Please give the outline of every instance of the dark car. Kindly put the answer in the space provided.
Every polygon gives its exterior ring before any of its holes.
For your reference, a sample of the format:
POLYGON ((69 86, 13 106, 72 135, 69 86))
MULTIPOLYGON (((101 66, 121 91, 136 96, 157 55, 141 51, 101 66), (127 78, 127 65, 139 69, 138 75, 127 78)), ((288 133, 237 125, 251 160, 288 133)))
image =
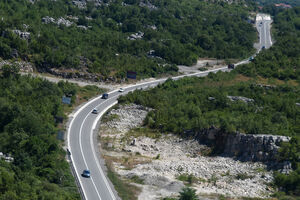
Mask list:
POLYGON ((262 49, 265 49, 265 46, 262 46, 262 49))
POLYGON ((90 178, 90 170, 86 169, 84 170, 83 171, 82 176, 88 178, 90 178))
POLYGON ((234 64, 228 64, 228 69, 234 69, 235 68, 234 64))
POLYGON ((105 93, 102 95, 102 99, 108 99, 108 95, 109 94, 105 93))
POLYGON ((98 114, 98 110, 97 109, 93 109, 92 112, 94 114, 98 114))

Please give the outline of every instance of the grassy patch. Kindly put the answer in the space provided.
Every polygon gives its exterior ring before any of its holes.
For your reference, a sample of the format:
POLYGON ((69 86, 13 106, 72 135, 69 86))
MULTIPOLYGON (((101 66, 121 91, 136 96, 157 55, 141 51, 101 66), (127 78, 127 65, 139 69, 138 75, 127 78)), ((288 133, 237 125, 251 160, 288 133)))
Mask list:
POLYGON ((140 192, 140 188, 136 187, 137 186, 132 185, 128 182, 127 181, 122 179, 118 174, 114 172, 112 168, 112 164, 109 162, 107 162, 106 161, 108 170, 107 171, 107 175, 110 180, 114 186, 114 187, 118 193, 119 197, 123 200, 136 200, 137 198, 138 193, 140 192))
POLYGON ((159 139, 162 135, 159 131, 147 128, 148 127, 140 127, 131 130, 125 134, 125 136, 120 140, 122 141, 131 142, 133 136, 135 138, 143 136, 146 137, 154 139, 159 139))
POLYGON ((177 179, 184 182, 185 184, 190 186, 191 185, 195 183, 204 182, 205 182, 205 180, 201 178, 198 178, 191 174, 179 174, 181 175, 177 176, 177 179))
POLYGON ((131 177, 130 180, 135 183, 140 184, 144 184, 144 180, 139 177, 140 176, 135 175, 131 177))
POLYGON ((255 177, 253 175, 249 175, 246 173, 239 173, 236 175, 236 179, 242 180, 251 179, 255 177))
POLYGON ((120 118, 120 116, 116 114, 109 114, 109 113, 103 117, 102 122, 104 123, 115 120, 119 120, 120 118))
POLYGON ((141 164, 151 163, 151 159, 146 157, 138 156, 140 157, 130 156, 119 157, 107 156, 108 155, 104 156, 104 159, 109 162, 115 162, 120 163, 123 167, 124 165, 125 169, 129 170, 133 169, 136 165, 141 164))

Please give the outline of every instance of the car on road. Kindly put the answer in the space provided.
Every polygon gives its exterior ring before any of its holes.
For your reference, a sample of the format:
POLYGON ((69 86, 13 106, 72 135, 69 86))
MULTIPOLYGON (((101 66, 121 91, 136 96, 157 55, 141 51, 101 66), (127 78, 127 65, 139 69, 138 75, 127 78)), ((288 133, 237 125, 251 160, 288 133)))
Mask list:
POLYGON ((234 69, 235 67, 235 65, 233 64, 228 64, 228 69, 234 69))
POLYGON ((102 99, 108 99, 108 95, 109 94, 105 93, 102 95, 102 99))
POLYGON ((265 45, 264 47, 263 45, 261 49, 265 49, 265 45))
POLYGON ((94 114, 98 114, 98 110, 97 109, 93 109, 92 112, 94 114))
POLYGON ((119 92, 124 92, 124 90, 125 89, 121 88, 120 87, 119 92))
POLYGON ((254 57, 252 55, 249 59, 249 61, 253 61, 254 59, 254 57))
POLYGON ((82 176, 88 178, 90 178, 90 170, 86 169, 84 170, 83 171, 82 176))

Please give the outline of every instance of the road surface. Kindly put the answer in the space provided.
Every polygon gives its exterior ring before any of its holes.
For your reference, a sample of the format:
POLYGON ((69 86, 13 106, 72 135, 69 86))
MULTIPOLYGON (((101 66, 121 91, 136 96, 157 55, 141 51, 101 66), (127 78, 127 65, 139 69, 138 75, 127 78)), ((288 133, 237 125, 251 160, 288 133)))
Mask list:
MULTIPOLYGON (((111 185, 105 176, 105 175, 99 161, 97 151, 97 135, 95 131, 97 122, 98 122, 101 116, 106 110, 117 102, 117 98, 122 94, 125 94, 136 89, 143 89, 156 86, 157 84, 162 83, 168 79, 164 78, 159 80, 126 87, 124 92, 121 93, 116 90, 109 93, 109 99, 103 99, 99 96, 86 104, 82 107, 74 114, 69 126, 68 133, 68 148, 71 153, 71 158, 84 195, 86 200, 112 200, 117 199, 117 196, 111 185), (81 176, 84 169, 89 169, 91 173, 91 178, 85 178, 81 176), (93 114, 92 111, 95 107, 101 114, 93 114)), ((172 77, 175 81, 185 76, 206 76, 209 72, 228 71, 227 67, 222 68, 216 69, 204 72, 200 72, 196 74, 184 75, 176 77, 172 77)))
MULTIPOLYGON (((166 78, 124 87, 125 91, 121 93, 116 90, 109 93, 109 99, 101 99, 100 96, 88 102, 79 109, 71 116, 71 120, 68 129, 68 149, 71 153, 70 157, 72 162, 83 193, 83 197, 87 200, 113 200, 118 199, 118 197, 110 182, 105 175, 100 163, 97 142, 97 131, 96 125, 102 115, 112 106, 117 103, 117 99, 118 97, 136 89, 143 89, 156 86, 157 84, 162 83, 168 79, 166 78), (85 178, 81 176, 83 169, 89 169, 91 173, 91 178, 85 178), (91 113, 94 108, 97 108, 100 113, 95 115, 91 113)), ((268 48, 272 45, 270 33, 270 25, 271 21, 261 16, 261 20, 258 20, 256 24, 260 35, 260 47, 268 48)), ((188 76, 206 76, 211 72, 215 73, 219 71, 228 71, 227 66, 225 66, 220 68, 197 73, 173 77, 172 79, 176 80, 188 76)), ((235 64, 238 65, 247 63, 249 59, 247 59, 235 64)))
POLYGON ((258 14, 256 18, 256 27, 259 33, 259 37, 260 39, 259 46, 261 50, 263 47, 267 49, 271 47, 272 45, 271 35, 270 30, 272 28, 270 28, 272 21, 270 16, 268 15, 262 14, 258 14))

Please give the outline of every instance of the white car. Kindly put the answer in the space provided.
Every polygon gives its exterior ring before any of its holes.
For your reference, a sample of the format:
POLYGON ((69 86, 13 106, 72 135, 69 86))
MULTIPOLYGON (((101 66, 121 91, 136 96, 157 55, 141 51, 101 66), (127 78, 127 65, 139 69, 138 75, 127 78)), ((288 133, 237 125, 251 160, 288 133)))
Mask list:
POLYGON ((124 90, 125 89, 121 88, 120 87, 119 92, 124 92, 124 90))

